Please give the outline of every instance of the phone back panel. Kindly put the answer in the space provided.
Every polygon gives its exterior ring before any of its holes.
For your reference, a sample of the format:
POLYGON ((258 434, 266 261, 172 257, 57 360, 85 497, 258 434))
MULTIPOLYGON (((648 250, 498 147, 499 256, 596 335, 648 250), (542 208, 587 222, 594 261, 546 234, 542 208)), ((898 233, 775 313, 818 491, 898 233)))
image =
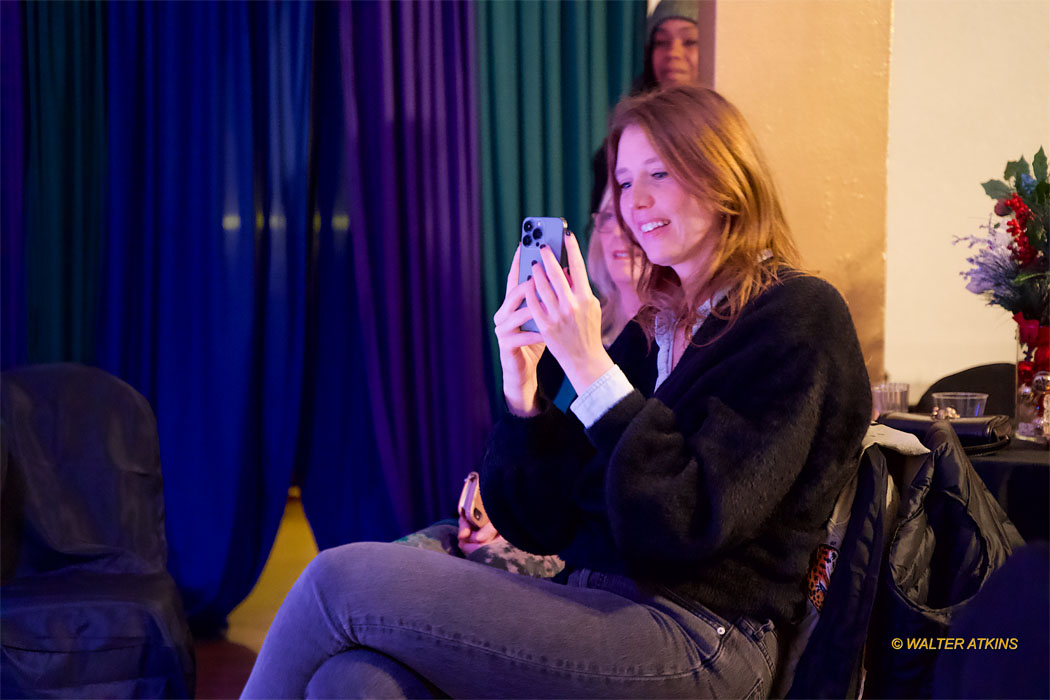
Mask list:
MULTIPOLYGON (((564 246, 564 240, 568 227, 566 219, 558 217, 526 217, 522 223, 520 238, 519 284, 527 280, 531 274, 533 262, 543 263, 540 253, 540 245, 547 244, 563 268, 567 266, 567 261, 564 246)), ((521 326, 522 330, 535 332, 539 330, 531 319, 521 326)))

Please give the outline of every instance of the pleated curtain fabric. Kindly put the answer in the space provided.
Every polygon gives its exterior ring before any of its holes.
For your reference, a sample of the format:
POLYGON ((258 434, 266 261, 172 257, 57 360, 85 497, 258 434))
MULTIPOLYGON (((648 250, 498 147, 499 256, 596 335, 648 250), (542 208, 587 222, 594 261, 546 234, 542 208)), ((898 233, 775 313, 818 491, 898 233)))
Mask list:
MULTIPOLYGON (((368 397, 373 450, 359 456, 353 444, 308 464, 303 501, 308 513, 316 509, 334 510, 330 499, 347 497, 325 488, 326 475, 351 463, 356 471, 371 469, 360 457, 377 460, 387 493, 393 495, 389 511, 375 516, 392 520, 398 536, 452 514, 462 479, 479 461, 490 416, 483 371, 476 156, 473 93, 472 3, 342 3, 338 5, 347 229, 340 249, 348 284, 348 306, 339 316, 354 316, 359 326, 357 361, 363 363, 364 384, 354 387, 356 397, 368 397)), ((319 545, 339 539, 320 535, 319 545)))
POLYGON ((227 613, 250 591, 264 565, 283 513, 297 448, 303 366, 308 162, 313 12, 312 3, 116 3, 109 5, 109 191, 105 270, 98 364, 135 385, 150 399, 158 418, 165 483, 170 569, 182 591, 191 621, 198 630, 219 629, 227 613))
POLYGON ((37 363, 68 359, 89 362, 94 356, 99 280, 106 179, 105 7, 97 1, 71 4, 25 3, 26 134, 25 194, 26 334, 27 356, 37 363))

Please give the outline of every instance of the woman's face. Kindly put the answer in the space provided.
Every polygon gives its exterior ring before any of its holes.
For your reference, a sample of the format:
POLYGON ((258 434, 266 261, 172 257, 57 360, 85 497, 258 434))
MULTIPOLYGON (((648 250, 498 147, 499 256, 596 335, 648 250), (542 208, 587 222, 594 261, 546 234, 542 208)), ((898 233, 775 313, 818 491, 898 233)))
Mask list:
POLYGON ((713 232, 717 219, 716 213, 689 194, 668 172, 644 131, 638 125, 630 125, 621 133, 614 176, 621 189, 619 206, 624 219, 648 258, 654 264, 672 267, 683 284, 698 277, 706 268, 718 237, 713 232))
POLYGON ((699 34, 697 24, 683 19, 673 18, 662 21, 653 33, 651 60, 655 77, 661 87, 684 84, 695 84, 699 82, 699 34))
POLYGON ((604 263, 612 281, 618 287, 634 288, 640 275, 641 265, 641 255, 631 256, 631 249, 633 245, 619 226, 613 204, 611 188, 606 187, 598 210, 595 215, 595 231, 601 238, 601 247, 604 263))

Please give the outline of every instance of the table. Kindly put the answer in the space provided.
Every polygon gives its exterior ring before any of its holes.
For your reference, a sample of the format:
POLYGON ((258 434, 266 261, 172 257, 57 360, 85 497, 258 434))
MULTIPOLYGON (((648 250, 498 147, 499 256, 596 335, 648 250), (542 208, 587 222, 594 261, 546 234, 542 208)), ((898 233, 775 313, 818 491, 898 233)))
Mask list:
POLYGON ((1029 446, 1015 439, 1009 446, 992 454, 969 457, 980 477, 1003 508, 1026 542, 1050 540, 1050 451, 1029 446))

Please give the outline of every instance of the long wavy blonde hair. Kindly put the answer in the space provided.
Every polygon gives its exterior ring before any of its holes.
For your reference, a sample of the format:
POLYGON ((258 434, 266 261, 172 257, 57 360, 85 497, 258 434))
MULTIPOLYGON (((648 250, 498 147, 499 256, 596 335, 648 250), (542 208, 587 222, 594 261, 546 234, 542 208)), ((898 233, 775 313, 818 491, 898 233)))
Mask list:
POLYGON ((586 264, 589 277, 591 282, 597 291, 602 313, 601 320, 602 343, 608 347, 624 328, 619 324, 624 304, 619 288, 613 280, 606 265, 604 255, 604 245, 601 234, 596 230, 592 229, 586 257, 586 264))
MULTIPOLYGON (((607 153, 617 215, 623 230, 637 243, 620 207, 621 188, 615 176, 617 153, 623 130, 632 125, 641 128, 673 178, 696 200, 716 212, 718 239, 710 261, 707 280, 691 294, 687 294, 673 269, 644 260, 638 289, 643 306, 638 319, 652 342, 655 316, 665 311, 688 329, 698 319, 698 307, 721 289, 729 289, 726 299, 712 313, 732 324, 749 301, 774 284, 786 269, 797 267, 798 253, 784 215, 768 168, 752 132, 739 111, 716 91, 698 86, 676 86, 624 99, 619 103, 610 119, 607 153)), ((696 231, 698 237, 708 232, 696 231)))
POLYGON ((625 303, 619 287, 613 280, 605 261, 603 235, 593 227, 593 216, 599 212, 607 190, 610 186, 607 156, 607 145, 604 141, 592 159, 593 178, 590 201, 590 211, 592 218, 589 223, 590 231, 586 260, 588 275, 600 301, 602 316, 601 330, 603 344, 609 346, 624 328, 620 323, 625 303))

